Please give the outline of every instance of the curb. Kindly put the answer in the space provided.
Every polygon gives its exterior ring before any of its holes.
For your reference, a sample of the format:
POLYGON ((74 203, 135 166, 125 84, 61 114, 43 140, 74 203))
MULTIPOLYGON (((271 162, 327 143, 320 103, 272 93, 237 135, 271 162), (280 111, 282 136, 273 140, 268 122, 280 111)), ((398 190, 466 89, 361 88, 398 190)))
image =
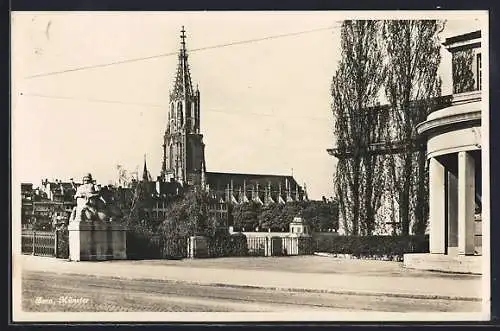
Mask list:
MULTIPOLYGON (((183 284, 190 284, 202 286, 209 286, 242 289, 254 289, 301 293, 323 293, 343 295, 362 296, 375 296, 382 297, 415 299, 430 300, 450 300, 457 301, 482 302, 482 298, 472 297, 451 296, 443 295, 413 294, 369 291, 341 290, 319 289, 295 288, 253 285, 242 285, 221 283, 193 281, 174 280, 166 278, 161 279, 155 278, 124 276, 90 275, 74 272, 54 272, 58 274, 75 275, 85 275, 89 277, 101 278, 120 279, 157 282, 167 282, 183 284)), ((33 272, 38 272, 36 271, 30 270, 33 272)))

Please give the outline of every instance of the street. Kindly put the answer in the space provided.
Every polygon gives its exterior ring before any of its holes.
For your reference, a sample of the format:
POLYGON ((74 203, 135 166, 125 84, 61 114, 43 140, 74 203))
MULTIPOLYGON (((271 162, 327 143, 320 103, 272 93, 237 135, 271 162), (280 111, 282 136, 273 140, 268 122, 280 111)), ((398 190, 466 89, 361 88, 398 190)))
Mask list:
POLYGON ((22 306, 24 311, 35 312, 124 312, 128 311, 167 312, 243 312, 307 310, 324 311, 347 311, 426 312, 481 312, 481 302, 463 300, 421 299, 368 295, 344 295, 327 293, 261 289, 248 287, 205 285, 163 280, 123 279, 114 277, 94 276, 71 274, 62 274, 40 271, 24 270, 22 276, 22 306))

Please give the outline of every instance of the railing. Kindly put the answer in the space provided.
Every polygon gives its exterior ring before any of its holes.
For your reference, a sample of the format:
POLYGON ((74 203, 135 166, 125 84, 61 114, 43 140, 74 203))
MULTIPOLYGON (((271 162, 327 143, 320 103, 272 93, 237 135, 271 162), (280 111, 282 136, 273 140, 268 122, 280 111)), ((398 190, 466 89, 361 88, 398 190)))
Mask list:
POLYGON ((251 238, 247 238, 248 251, 248 255, 253 256, 266 256, 266 252, 267 242, 269 239, 266 237, 249 237, 251 238))
POLYGON ((56 232, 42 231, 22 231, 21 249, 23 254, 29 254, 34 255, 41 256, 56 257, 57 247, 56 245, 57 241, 56 236, 56 232))

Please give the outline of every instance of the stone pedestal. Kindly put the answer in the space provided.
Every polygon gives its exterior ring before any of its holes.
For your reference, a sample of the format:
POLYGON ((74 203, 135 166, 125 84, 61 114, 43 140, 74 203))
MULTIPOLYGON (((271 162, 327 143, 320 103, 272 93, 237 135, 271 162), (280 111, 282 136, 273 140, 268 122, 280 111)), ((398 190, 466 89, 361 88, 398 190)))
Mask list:
POLYGON ((69 237, 69 259, 72 261, 88 261, 99 260, 126 259, 126 231, 125 227, 119 224, 115 224, 96 222, 97 223, 73 221, 68 225, 69 237))

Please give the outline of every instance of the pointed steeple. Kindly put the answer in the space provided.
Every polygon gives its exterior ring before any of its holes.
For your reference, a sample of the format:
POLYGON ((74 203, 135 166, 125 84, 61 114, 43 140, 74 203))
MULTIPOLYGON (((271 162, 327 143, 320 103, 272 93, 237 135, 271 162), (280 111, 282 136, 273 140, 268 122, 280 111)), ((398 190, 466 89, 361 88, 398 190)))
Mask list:
POLYGON ((278 196, 277 200, 279 204, 285 204, 285 200, 284 202, 282 195, 281 182, 279 182, 278 195, 278 196))
POLYGON ((147 168, 146 158, 146 154, 144 154, 144 162, 143 173, 142 180, 146 182, 151 180, 151 178, 149 172, 147 168))
POLYGON ((186 36, 184 27, 182 27, 180 38, 180 48, 178 56, 178 64, 173 87, 170 93, 170 98, 168 112, 168 119, 163 141, 163 155, 161 176, 167 181, 174 180, 182 185, 199 185, 202 165, 204 161, 204 148, 203 137, 200 133, 200 92, 193 89, 190 71, 188 61, 188 54, 186 46, 186 36))
POLYGON ((184 26, 182 26, 180 38, 181 39, 180 48, 178 59, 179 59, 177 69, 174 85, 171 97, 176 98, 185 99, 186 97, 194 95, 188 61, 188 56, 186 46, 186 36, 184 26))

